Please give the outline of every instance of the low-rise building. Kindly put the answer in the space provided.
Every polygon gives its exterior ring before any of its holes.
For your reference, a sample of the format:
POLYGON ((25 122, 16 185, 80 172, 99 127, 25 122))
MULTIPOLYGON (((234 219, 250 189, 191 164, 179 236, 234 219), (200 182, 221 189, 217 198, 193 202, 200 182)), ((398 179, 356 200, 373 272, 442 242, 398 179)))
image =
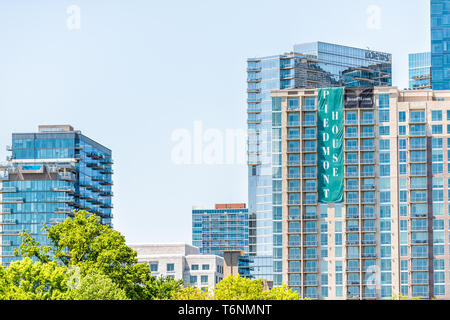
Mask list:
POLYGON ((194 286, 203 290, 211 290, 223 279, 224 267, 224 259, 216 255, 201 255, 199 248, 186 244, 178 243, 172 244, 131 244, 130 247, 138 253, 138 262, 149 264, 152 274, 157 277, 162 276, 167 276, 177 280, 184 280, 184 287, 194 286))

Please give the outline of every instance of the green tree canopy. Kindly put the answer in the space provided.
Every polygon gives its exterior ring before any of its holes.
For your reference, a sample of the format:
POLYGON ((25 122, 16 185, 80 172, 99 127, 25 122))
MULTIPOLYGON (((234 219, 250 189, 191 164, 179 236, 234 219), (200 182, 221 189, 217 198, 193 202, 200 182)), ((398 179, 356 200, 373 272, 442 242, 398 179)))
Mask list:
POLYGON ((39 262, 34 263, 30 258, 26 258, 20 261, 14 262, 7 268, 0 267, 0 300, 55 300, 64 299, 64 294, 68 291, 67 283, 69 275, 66 268, 59 265, 54 261, 45 263, 39 262))
POLYGON ((68 217, 63 223, 50 227, 44 227, 48 233, 49 245, 45 246, 39 244, 31 235, 26 233, 22 235, 23 239, 19 252, 23 257, 31 257, 44 264, 55 262, 62 266, 79 268, 81 278, 93 274, 104 275, 125 292, 127 297, 134 300, 145 300, 171 298, 173 292, 181 288, 182 282, 164 278, 159 280, 152 276, 148 265, 137 262, 137 253, 126 245, 124 236, 110 227, 101 223, 101 218, 85 211, 75 211, 73 219, 68 217))
POLYGON ((102 274, 90 274, 80 279, 79 286, 68 291, 66 298, 69 300, 128 300, 125 291, 121 289, 108 277, 102 274))
POLYGON ((217 284, 214 292, 216 300, 299 300, 298 294, 290 289, 285 284, 281 287, 276 287, 266 291, 263 290, 263 281, 260 279, 254 280, 243 278, 238 275, 236 276, 230 275, 217 284))

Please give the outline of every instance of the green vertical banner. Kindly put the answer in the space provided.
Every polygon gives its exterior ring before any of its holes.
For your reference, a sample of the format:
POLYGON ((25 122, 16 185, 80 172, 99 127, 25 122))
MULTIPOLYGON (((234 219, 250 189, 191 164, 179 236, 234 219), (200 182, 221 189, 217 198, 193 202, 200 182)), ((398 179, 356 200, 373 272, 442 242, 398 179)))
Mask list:
POLYGON ((344 98, 344 88, 318 89, 318 151, 318 199, 319 203, 339 203, 343 202, 344 194, 344 153, 343 149, 344 139, 343 140, 344 132, 343 110, 344 98))

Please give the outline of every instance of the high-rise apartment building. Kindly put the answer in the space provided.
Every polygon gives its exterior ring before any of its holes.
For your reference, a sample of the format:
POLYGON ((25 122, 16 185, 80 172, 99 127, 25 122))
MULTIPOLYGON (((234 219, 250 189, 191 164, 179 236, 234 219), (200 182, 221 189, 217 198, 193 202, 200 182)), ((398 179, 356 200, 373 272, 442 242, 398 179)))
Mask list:
POLYGON ((273 91, 273 147, 279 150, 276 190, 280 195, 281 237, 276 244, 282 247, 282 280, 302 296, 317 299, 389 299, 398 294, 406 296, 445 299, 450 298, 449 188, 450 178, 450 91, 414 90, 401 91, 394 87, 367 88, 294 89, 273 91))
POLYGON ((200 249, 200 253, 205 254, 213 254, 222 256, 224 251, 243 251, 248 253, 248 210, 245 204, 216 204, 215 209, 202 209, 197 207, 193 207, 192 214, 192 244, 200 249))
POLYGON ((224 257, 224 252, 240 252, 237 259, 239 275, 246 277, 250 277, 250 259, 248 254, 249 250, 249 223, 248 210, 245 203, 239 204, 216 204, 214 209, 202 209, 197 207, 193 207, 192 214, 192 242, 193 246, 198 247, 201 254, 212 254, 224 257))
POLYGON ((432 84, 432 88, 435 90, 446 90, 450 89, 450 41, 449 43, 450 35, 450 0, 431 0, 431 62, 432 84))
POLYGON ((409 54, 409 88, 414 89, 431 89, 431 52, 425 52, 423 53, 419 53, 409 54))
POLYGON ((12 262, 22 259, 13 253, 22 242, 19 234, 23 232, 30 232, 33 237, 42 244, 48 244, 47 235, 41 230, 44 225, 51 225, 60 223, 73 214, 75 209, 88 211, 101 217, 104 224, 112 226, 112 185, 113 163, 111 150, 94 141, 67 125, 61 126, 39 126, 39 133, 12 133, 12 145, 6 148, 13 153, 8 158, 9 164, 0 166, 0 263, 7 266, 12 262))
POLYGON ((392 79, 392 58, 390 54, 369 50, 355 48, 320 42, 304 44, 295 45, 293 52, 280 55, 248 59, 248 166, 249 188, 249 216, 250 222, 249 249, 253 259, 252 274, 256 277, 274 281, 274 285, 280 285, 282 280, 282 248, 280 240, 282 236, 281 192, 279 186, 281 179, 281 167, 277 164, 281 156, 281 150, 277 149, 276 136, 274 142, 272 137, 273 123, 277 115, 272 113, 271 90, 308 87, 309 88, 347 86, 352 87, 377 85, 382 86, 390 86, 392 79))

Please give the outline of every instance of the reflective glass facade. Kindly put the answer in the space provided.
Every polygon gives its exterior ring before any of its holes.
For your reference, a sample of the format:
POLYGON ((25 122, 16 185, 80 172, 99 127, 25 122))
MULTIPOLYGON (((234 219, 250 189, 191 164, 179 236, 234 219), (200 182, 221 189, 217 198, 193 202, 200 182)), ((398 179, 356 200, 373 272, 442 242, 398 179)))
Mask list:
MULTIPOLYGON (((248 59, 247 73, 248 77, 248 165, 249 187, 249 216, 250 222, 249 249, 254 262, 252 272, 255 277, 274 281, 274 285, 280 285, 282 280, 282 249, 281 162, 281 119, 280 106, 276 101, 272 104, 271 91, 279 89, 329 87, 344 86, 371 86, 375 85, 390 86, 392 79, 391 63, 392 59, 390 54, 319 42, 295 45, 294 52, 288 54, 248 59)), ((292 108, 303 106, 307 108, 314 108, 314 100, 301 101, 293 99, 290 103, 292 108)), ((308 118, 304 120, 313 124, 314 120, 308 118)), ((292 122, 300 121, 293 118, 292 122)))
POLYGON ((409 54, 409 88, 416 89, 431 89, 431 52, 426 52, 424 53, 419 53, 409 54))
POLYGON ((1 263, 7 267, 11 262, 22 259, 14 254, 14 250, 22 243, 18 233, 27 231, 42 244, 48 244, 47 235, 41 230, 44 225, 51 225, 63 222, 75 209, 86 210, 102 217, 102 223, 112 226, 112 165, 111 150, 101 145, 68 126, 63 128, 43 129, 37 133, 13 133, 12 138, 12 145, 7 149, 13 153, 8 158, 9 164, 0 167, 0 249, 1 263))
POLYGON ((432 88, 435 90, 446 90, 450 89, 450 0, 431 0, 431 48, 432 88))
POLYGON ((200 249, 200 254, 211 254, 223 256, 223 251, 243 251, 248 253, 249 249, 248 236, 248 209, 243 208, 239 209, 208 209, 210 210, 196 209, 192 209, 192 244, 200 249))

